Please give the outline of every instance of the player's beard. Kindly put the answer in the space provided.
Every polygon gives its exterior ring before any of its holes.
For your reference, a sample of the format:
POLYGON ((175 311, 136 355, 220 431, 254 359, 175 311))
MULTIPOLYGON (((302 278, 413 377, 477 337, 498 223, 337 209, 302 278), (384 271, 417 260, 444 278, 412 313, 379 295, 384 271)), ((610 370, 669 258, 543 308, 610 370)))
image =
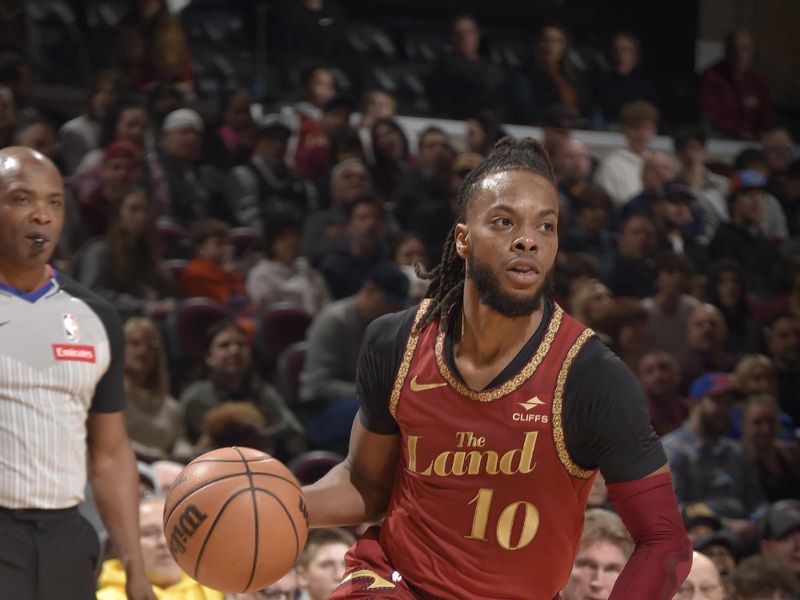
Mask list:
POLYGON ((466 267, 466 275, 468 279, 472 280, 478 293, 480 302, 500 314, 508 318, 528 316, 541 308, 544 294, 551 282, 552 274, 552 269, 546 273, 541 285, 532 295, 525 297, 516 297, 506 293, 501 288, 498 279, 488 265, 477 259, 471 248, 466 267))

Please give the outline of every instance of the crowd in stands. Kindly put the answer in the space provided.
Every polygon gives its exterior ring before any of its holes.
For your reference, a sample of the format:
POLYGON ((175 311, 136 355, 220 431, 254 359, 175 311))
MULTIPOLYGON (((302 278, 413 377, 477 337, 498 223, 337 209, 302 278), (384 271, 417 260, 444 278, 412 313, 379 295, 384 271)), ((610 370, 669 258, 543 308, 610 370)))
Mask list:
MULTIPOLYGON (((753 37, 743 29, 728 35, 724 59, 700 75, 697 99, 703 119, 665 126, 656 85, 643 71, 641 47, 634 33, 618 32, 610 40, 609 70, 592 77, 576 68, 568 30, 552 23, 543 27, 523 62, 504 66, 482 54, 480 26, 469 14, 453 17, 429 86, 432 113, 464 120, 463 143, 433 124, 412 140, 397 120, 400 93, 389 86, 341 89, 341 74, 321 60, 304 69, 294 92, 265 103, 244 87, 227 90, 213 111, 201 100, 188 36, 162 0, 147 0, 118 23, 109 42, 108 61, 85 90, 84 113, 59 122, 32 104, 28 88, 35 60, 21 44, 16 59, 0 56, 0 144, 30 146, 50 157, 63 172, 67 194, 67 224, 54 265, 113 303, 125 323, 126 424, 142 466, 143 489, 162 493, 165 485, 155 473, 157 465, 184 463, 205 450, 237 444, 260 448, 287 462, 302 479, 334 463, 346 450, 350 426, 357 409, 356 362, 365 327, 375 318, 411 305, 425 294, 426 280, 416 272, 436 266, 457 210, 457 190, 466 176, 505 134, 503 122, 541 125, 558 181, 560 247, 550 296, 596 332, 639 376, 654 427, 663 440, 695 549, 712 560, 699 559, 677 597, 723 600, 797 597, 800 559, 800 167, 791 133, 775 120, 767 83, 753 68, 753 37), (626 144, 601 157, 572 135, 573 128, 617 127, 626 144), (730 164, 708 159, 707 139, 726 136, 752 141, 730 164), (673 153, 652 150, 658 131, 672 134, 673 153)), ((631 552, 632 543, 609 509, 600 479, 565 600, 607 595, 631 552)), ((279 47, 309 56, 342 58, 348 29, 344 14, 333 0, 278 3, 279 47)), ((353 539, 347 531, 323 530, 313 536, 296 570, 258 597, 324 599, 343 571, 342 554, 353 539)), ((162 544, 158 502, 142 494, 142 546, 162 544)), ((172 565, 152 559, 153 583, 166 590, 194 585, 172 565)), ((123 598, 120 564, 109 561, 100 574, 100 599, 123 598)))

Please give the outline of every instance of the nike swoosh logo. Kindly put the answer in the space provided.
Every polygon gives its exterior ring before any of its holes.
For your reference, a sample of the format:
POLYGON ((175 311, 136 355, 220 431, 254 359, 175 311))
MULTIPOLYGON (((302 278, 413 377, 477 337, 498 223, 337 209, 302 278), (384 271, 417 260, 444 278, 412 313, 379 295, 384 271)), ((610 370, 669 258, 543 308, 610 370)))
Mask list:
POLYGON ((395 584, 383 578, 371 570, 363 569, 351 573, 342 579, 339 585, 341 585, 349 581, 361 579, 365 579, 369 580, 369 584, 363 590, 389 589, 393 589, 397 587, 395 584))
POLYGON ((441 383, 430 383, 426 384, 417 382, 417 376, 415 375, 412 379, 410 383, 410 387, 411 391, 416 392, 420 392, 438 388, 446 386, 447 384, 443 382, 441 383))

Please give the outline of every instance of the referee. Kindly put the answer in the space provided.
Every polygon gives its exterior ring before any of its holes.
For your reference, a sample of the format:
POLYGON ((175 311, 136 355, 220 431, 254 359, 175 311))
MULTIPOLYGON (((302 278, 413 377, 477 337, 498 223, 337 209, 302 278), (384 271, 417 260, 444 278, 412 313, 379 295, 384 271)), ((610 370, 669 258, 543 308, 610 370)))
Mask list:
POLYGON ((0 150, 0 591, 1 597, 22 600, 85 600, 95 597, 94 570, 101 553, 94 529, 77 511, 88 476, 101 517, 117 547, 127 575, 128 600, 156 600, 145 575, 139 540, 136 462, 123 425, 123 335, 115 309, 88 290, 54 271, 47 263, 59 239, 64 220, 63 182, 55 166, 43 155, 27 148, 10 147, 0 150))

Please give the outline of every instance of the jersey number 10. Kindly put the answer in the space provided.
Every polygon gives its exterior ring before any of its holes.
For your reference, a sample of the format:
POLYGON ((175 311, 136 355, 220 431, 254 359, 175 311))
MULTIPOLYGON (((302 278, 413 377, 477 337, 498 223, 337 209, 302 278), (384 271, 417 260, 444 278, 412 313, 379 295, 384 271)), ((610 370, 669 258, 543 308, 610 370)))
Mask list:
MULTIPOLYGON (((538 509, 532 504, 526 501, 518 501, 510 504, 503 509, 497 521, 496 530, 496 538, 501 547, 507 550, 517 550, 525 547, 533 540, 538 530, 540 518, 538 509), (519 538, 515 544, 511 541, 512 528, 517 513, 520 509, 524 510, 524 518, 519 538)), ((488 541, 486 535, 490 510, 494 491, 486 488, 481 488, 476 495, 468 504, 476 504, 470 535, 465 538, 483 541, 488 541)))

